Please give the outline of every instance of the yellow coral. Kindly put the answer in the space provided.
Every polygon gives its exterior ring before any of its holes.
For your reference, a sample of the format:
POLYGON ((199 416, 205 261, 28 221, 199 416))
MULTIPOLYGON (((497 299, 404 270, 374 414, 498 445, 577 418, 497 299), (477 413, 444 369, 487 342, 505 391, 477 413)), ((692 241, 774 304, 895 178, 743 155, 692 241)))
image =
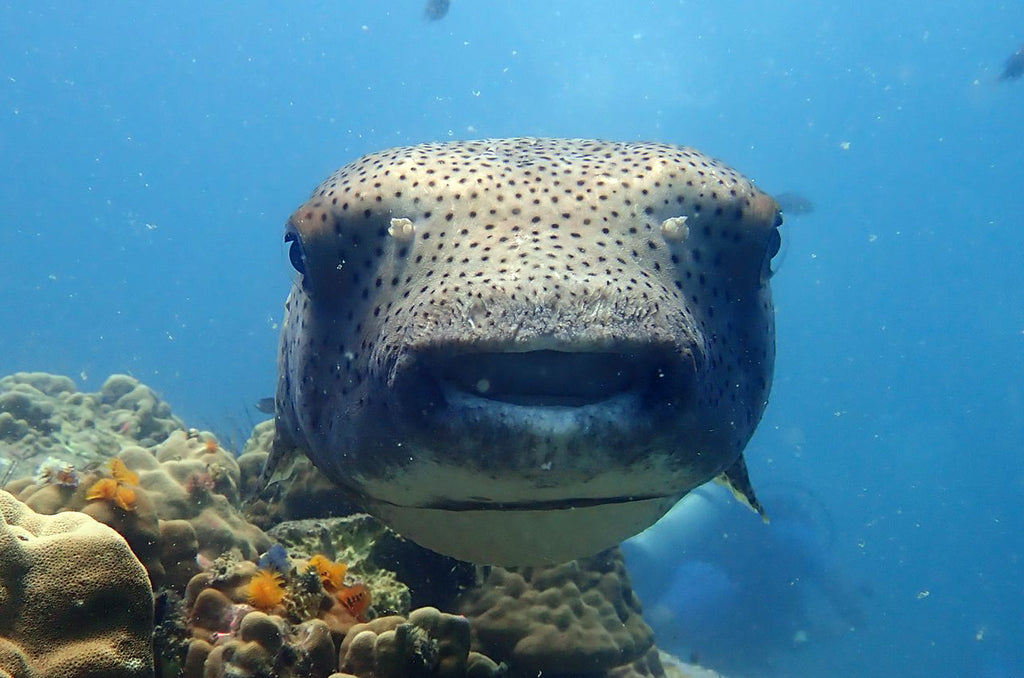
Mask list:
POLYGON ((283 579, 280 574, 271 570, 259 569, 252 577, 248 585, 247 596, 251 604, 255 607, 262 610, 268 610, 282 603, 286 596, 283 579))
POLYGON ((309 567, 316 569, 320 576, 323 585, 326 589, 333 590, 339 589, 342 585, 347 569, 347 565, 343 563, 335 563, 322 554, 318 554, 309 559, 309 567))
POLYGON ((101 500, 111 500, 118 506, 127 512, 135 509, 137 500, 136 492, 132 489, 123 485, 116 478, 103 478, 91 486, 87 492, 86 501, 101 500))
POLYGON ((138 485, 139 481, 139 476, 135 473, 128 469, 125 463, 122 459, 115 457, 110 460, 109 467, 112 477, 120 483, 132 485, 138 485))
POLYGON ((102 479, 93 484, 86 492, 86 501, 101 500, 110 500, 125 511, 132 511, 136 508, 137 492, 127 485, 137 485, 139 481, 138 475, 130 470, 122 459, 115 457, 110 460, 108 467, 112 477, 102 479))

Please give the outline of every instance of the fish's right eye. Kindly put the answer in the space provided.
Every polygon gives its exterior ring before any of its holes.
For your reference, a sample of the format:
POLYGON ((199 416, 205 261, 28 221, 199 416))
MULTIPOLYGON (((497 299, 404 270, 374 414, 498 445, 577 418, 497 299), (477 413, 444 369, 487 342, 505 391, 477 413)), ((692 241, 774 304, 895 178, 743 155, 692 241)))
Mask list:
POLYGON ((303 250, 301 241, 295 232, 287 232, 284 238, 285 243, 290 243, 289 248, 289 260, 294 269, 299 273, 305 275, 306 271, 305 260, 305 255, 303 250))

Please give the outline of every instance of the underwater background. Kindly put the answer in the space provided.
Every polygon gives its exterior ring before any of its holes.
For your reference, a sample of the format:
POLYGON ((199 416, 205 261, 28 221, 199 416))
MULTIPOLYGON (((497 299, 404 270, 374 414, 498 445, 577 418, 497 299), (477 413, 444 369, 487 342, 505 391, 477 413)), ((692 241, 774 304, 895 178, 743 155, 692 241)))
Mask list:
POLYGON ((454 0, 445 18, 427 22, 421 1, 388 2, 200 3, 4 3, 0 12, 0 292, 0 374, 36 369, 75 377, 81 390, 97 390, 111 372, 128 372, 158 390, 184 420, 217 430, 248 429, 255 401, 274 392, 277 335, 292 271, 282 241, 284 220, 326 174, 367 151, 433 140, 531 135, 663 141, 695 146, 751 176, 768 192, 796 191, 815 203, 811 213, 786 217, 784 257, 774 281, 779 355, 771 403, 745 457, 773 524, 766 528, 711 489, 694 496, 715 514, 696 529, 676 513, 626 549, 634 579, 662 647, 741 676, 1024 676, 1024 470, 1019 444, 1024 435, 1024 155, 1021 140, 1024 81, 998 81, 1006 59, 1024 40, 1024 5, 1018 3, 576 2, 454 0))

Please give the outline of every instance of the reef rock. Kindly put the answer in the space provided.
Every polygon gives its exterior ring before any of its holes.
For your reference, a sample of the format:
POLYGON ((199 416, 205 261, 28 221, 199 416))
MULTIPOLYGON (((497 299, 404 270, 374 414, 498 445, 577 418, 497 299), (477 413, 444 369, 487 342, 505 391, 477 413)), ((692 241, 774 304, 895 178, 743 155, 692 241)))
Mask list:
POLYGON ((465 618, 440 612, 435 608, 416 609, 406 618, 399 616, 383 617, 352 627, 341 644, 339 665, 342 672, 333 676, 356 676, 360 678, 406 678, 417 676, 424 678, 494 678, 499 672, 499 666, 486 656, 470 651, 471 637, 469 623, 465 618))
POLYGON ((278 678, 325 678, 336 664, 336 654, 327 625, 323 621, 315 620, 289 628, 277 617, 255 611, 246 614, 240 623, 237 637, 213 648, 204 662, 202 678, 262 678, 269 675, 278 678))
POLYGON ((23 372, 0 378, 0 484, 29 475, 48 457, 56 457, 72 463, 78 469, 116 454, 125 445, 134 444, 147 447, 162 443, 173 431, 185 428, 183 422, 172 414, 171 409, 152 389, 127 375, 114 375, 108 378, 98 393, 79 393, 73 380, 65 376, 23 372))
POLYGON ((22 678, 66 678, 70 676, 88 676, 92 678, 128 678, 154 675, 151 635, 153 630, 152 590, 145 570, 118 532, 79 512, 64 512, 54 516, 39 515, 7 493, 0 492, 0 674, 22 678))
POLYGON ((379 613, 405 615, 411 610, 411 598, 410 587, 398 579, 393 571, 381 566, 372 556, 377 544, 391 532, 387 527, 367 514, 356 514, 340 518, 310 519, 284 522, 271 529, 269 534, 287 549, 291 556, 308 559, 319 553, 346 564, 348 572, 366 584, 373 592, 374 607, 379 613))
POLYGON ((250 499, 246 512, 248 519, 263 529, 268 530, 274 525, 283 521, 343 516, 359 512, 359 508, 305 457, 294 457, 286 469, 280 469, 268 487, 264 487, 261 475, 269 457, 275 434, 275 420, 268 420, 256 425, 237 460, 240 468, 243 494, 250 499))
POLYGON ((81 511, 112 527, 125 537, 135 554, 146 567, 155 586, 166 585, 179 590, 198 572, 197 555, 210 561, 231 550, 244 558, 253 558, 270 546, 270 540, 260 529, 246 521, 239 510, 240 470, 232 455, 221 448, 214 440, 181 430, 169 435, 165 441, 150 450, 134 445, 126 446, 102 468, 77 473, 72 481, 64 482, 58 477, 42 474, 12 482, 6 488, 37 512, 47 514, 70 510, 81 511))
POLYGON ((493 566, 480 586, 464 594, 460 610, 471 622, 475 649, 508 662, 511 670, 518 675, 599 673, 632 663, 643 657, 653 646, 653 633, 642 617, 640 603, 632 588, 620 549, 614 548, 589 557, 554 566, 507 569, 493 566))

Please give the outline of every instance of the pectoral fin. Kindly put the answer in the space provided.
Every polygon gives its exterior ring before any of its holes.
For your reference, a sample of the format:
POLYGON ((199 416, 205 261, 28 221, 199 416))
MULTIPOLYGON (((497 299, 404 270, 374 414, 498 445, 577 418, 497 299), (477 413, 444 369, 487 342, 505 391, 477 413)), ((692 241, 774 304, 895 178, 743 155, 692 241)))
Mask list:
POLYGON ((261 472, 259 480, 259 491, 263 492, 278 484, 290 482, 296 474, 296 466, 298 462, 305 459, 304 455, 294 446, 284 442, 276 434, 268 458, 261 472))
POLYGON ((738 500, 760 515, 766 524, 768 522, 768 518, 762 506, 757 499, 750 480, 744 458, 741 454, 734 464, 714 479, 727 487, 738 500))

